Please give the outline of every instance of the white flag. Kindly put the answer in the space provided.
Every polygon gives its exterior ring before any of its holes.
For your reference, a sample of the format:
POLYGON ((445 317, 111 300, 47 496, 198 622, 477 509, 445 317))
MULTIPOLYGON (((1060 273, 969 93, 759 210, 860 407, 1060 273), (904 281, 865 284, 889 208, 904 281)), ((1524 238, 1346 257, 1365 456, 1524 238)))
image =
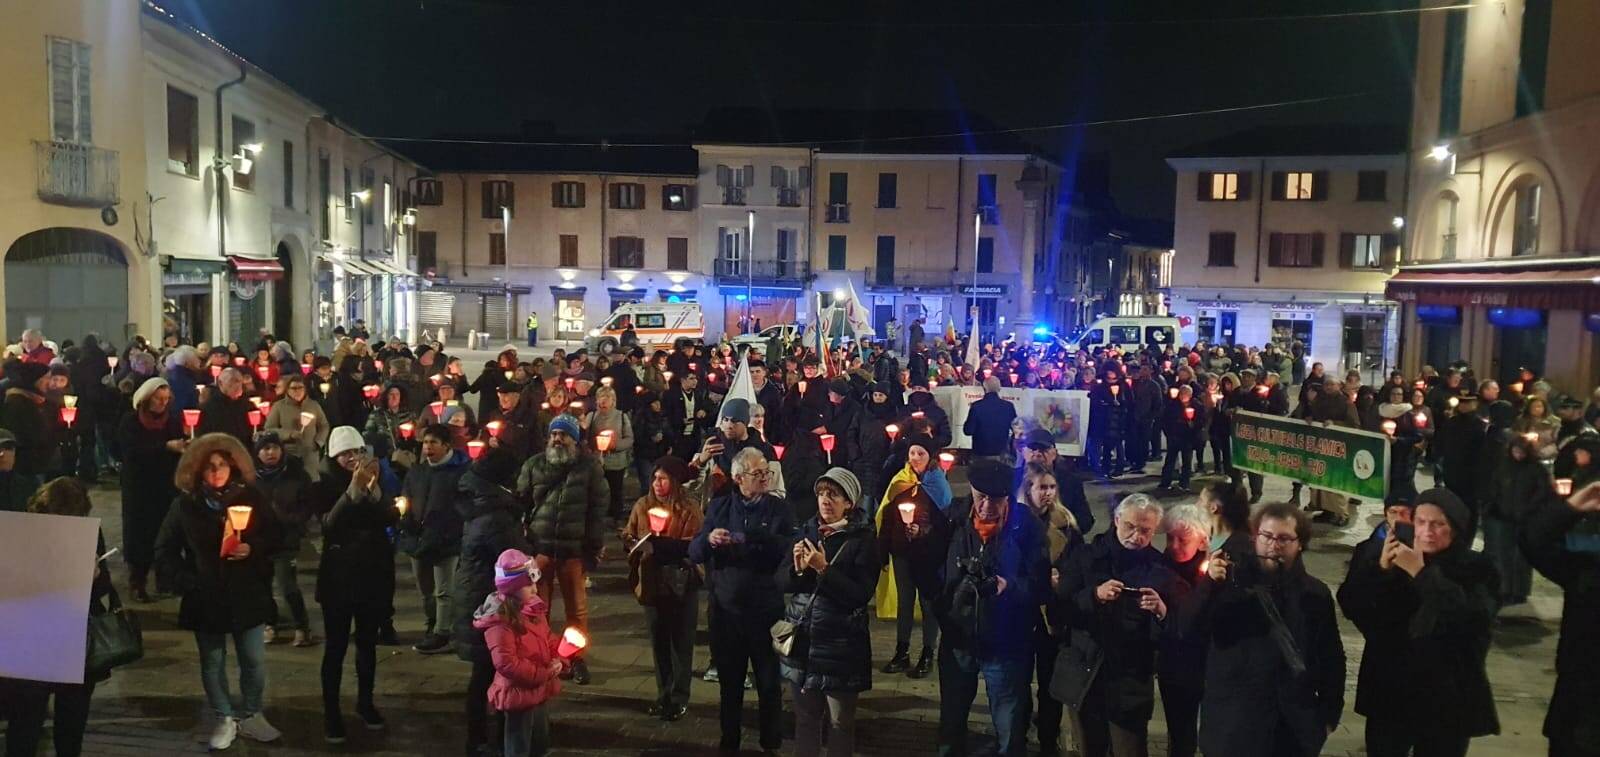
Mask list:
POLYGON ((973 319, 969 341, 966 350, 964 360, 965 364, 971 366, 974 372, 978 371, 979 359, 979 336, 977 319, 973 319))
POLYGON ((753 407, 757 401, 753 387, 753 383, 749 373, 749 359, 750 349, 746 349, 732 380, 728 392, 724 397, 724 402, 737 398, 742 398, 748 401, 753 407))
POLYGON ((859 297, 854 290, 853 283, 847 280, 848 296, 849 298, 844 307, 844 312, 848 326, 854 336, 858 341, 864 337, 877 335, 871 323, 870 315, 859 297))

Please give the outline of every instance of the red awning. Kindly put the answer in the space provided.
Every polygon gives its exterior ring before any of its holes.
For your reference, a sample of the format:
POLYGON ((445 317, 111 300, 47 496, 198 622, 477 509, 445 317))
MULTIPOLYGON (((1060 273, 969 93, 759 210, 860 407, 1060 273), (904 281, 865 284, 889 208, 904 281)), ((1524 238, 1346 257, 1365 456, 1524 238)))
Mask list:
POLYGON ((275 260, 266 260, 234 255, 228 258, 234 270, 235 278, 246 281, 270 281, 283 279, 286 271, 281 264, 275 260))
POLYGON ((1574 309, 1588 312, 1600 311, 1600 267, 1581 267, 1558 270, 1526 270, 1504 271, 1467 270, 1402 270, 1386 283, 1386 296, 1391 300, 1429 305, 1511 307, 1551 310, 1574 309))

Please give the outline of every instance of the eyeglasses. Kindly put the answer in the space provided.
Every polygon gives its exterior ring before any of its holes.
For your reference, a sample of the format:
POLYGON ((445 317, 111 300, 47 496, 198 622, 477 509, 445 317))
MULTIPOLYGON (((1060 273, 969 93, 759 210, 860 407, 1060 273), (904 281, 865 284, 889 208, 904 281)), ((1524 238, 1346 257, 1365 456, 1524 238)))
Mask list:
POLYGON ((1276 535, 1266 531, 1261 531, 1256 534, 1258 539, 1270 542, 1274 542, 1281 547, 1286 547, 1299 541, 1298 535, 1276 535))
POLYGON ((741 474, 756 479, 766 479, 771 477, 772 473, 769 469, 762 469, 758 470, 746 470, 741 474))

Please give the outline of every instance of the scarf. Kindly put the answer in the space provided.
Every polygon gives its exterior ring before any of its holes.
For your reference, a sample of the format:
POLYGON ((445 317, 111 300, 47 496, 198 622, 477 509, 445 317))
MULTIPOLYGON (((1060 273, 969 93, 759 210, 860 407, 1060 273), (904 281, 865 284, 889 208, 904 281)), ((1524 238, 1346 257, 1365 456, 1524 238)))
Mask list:
POLYGON ((850 520, 850 512, 848 511, 840 519, 834 522, 825 524, 819 524, 819 533, 823 538, 844 529, 850 520))
POLYGON ((1004 525, 1006 518, 1006 512, 1002 511, 1000 518, 991 522, 985 522, 979 519, 976 508, 974 508, 972 519, 974 529, 982 542, 988 544, 1004 525))
POLYGON ((209 509, 216 512, 221 512, 225 510, 229 502, 233 501, 238 493, 244 488, 243 484, 237 481, 231 480, 221 489, 214 489, 207 485, 202 485, 201 497, 209 509))
POLYGON ((1410 403, 1402 402, 1400 403, 1385 403, 1379 404, 1377 409, 1380 417, 1386 419, 1395 419, 1403 415, 1412 411, 1413 407, 1410 403))
POLYGON ((141 408, 137 413, 138 419, 143 428, 150 431, 162 431, 168 426, 168 412, 164 412, 158 415, 154 415, 141 408))

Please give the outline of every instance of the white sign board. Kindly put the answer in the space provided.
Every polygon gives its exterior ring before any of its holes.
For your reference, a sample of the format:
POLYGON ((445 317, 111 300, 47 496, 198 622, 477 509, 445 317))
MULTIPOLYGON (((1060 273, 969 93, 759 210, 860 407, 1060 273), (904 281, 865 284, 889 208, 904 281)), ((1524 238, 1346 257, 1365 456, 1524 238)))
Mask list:
POLYGON ((98 518, 49 515, 0 511, 0 677, 60 683, 83 683, 85 661, 88 611, 100 522, 98 518))
MULTIPOLYGON (((1001 388, 999 396, 1013 404, 1024 433, 1041 427, 1056 437, 1058 453, 1075 457, 1083 455, 1086 448, 1091 403, 1087 392, 1080 390, 1047 390, 1020 388, 1001 388)), ((931 391, 949 417, 952 434, 952 446, 961 449, 971 449, 971 439, 962 431, 970 405, 983 397, 983 389, 978 386, 940 386, 931 391)))

